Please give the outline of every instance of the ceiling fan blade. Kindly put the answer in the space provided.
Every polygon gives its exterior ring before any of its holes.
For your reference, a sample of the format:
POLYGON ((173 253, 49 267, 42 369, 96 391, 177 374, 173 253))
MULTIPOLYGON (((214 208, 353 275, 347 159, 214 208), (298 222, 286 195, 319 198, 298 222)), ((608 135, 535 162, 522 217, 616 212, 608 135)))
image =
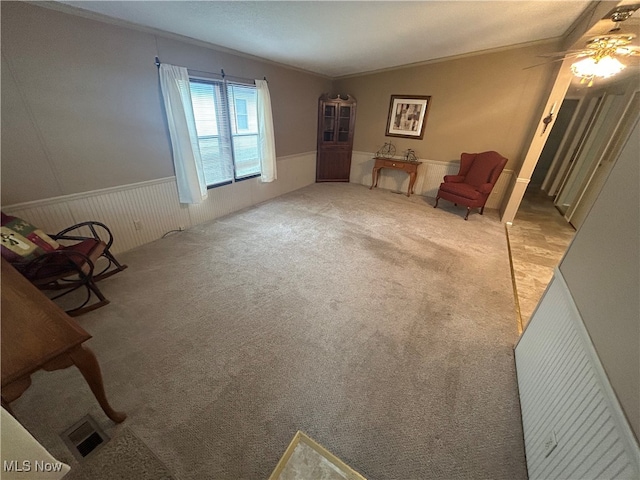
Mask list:
POLYGON ((624 47, 620 47, 615 51, 616 55, 625 56, 635 56, 640 55, 640 47, 636 46, 626 46, 624 47))
POLYGON ((588 52, 583 49, 581 50, 568 50, 561 52, 554 52, 546 54, 544 54, 536 55, 539 57, 556 57, 560 56, 564 57, 569 56, 583 55, 587 55, 590 53, 588 52))
POLYGON ((523 70, 525 70, 541 66, 548 65, 549 65, 556 62, 563 61, 564 59, 565 58, 560 58, 558 59, 550 60, 546 62, 541 63, 523 68, 523 70))

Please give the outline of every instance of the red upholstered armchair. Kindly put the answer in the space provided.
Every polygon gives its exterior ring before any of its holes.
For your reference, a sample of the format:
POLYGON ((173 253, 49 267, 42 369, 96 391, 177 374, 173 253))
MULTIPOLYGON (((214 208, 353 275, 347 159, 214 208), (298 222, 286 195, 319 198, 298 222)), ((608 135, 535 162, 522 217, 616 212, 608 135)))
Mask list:
POLYGON ((438 200, 442 198, 467 207, 467 212, 464 220, 468 219, 471 208, 480 208, 480 214, 483 214, 485 204, 494 186, 507 162, 506 158, 494 151, 478 153, 461 153, 460 169, 457 175, 446 175, 439 188, 434 208, 438 207, 438 200))

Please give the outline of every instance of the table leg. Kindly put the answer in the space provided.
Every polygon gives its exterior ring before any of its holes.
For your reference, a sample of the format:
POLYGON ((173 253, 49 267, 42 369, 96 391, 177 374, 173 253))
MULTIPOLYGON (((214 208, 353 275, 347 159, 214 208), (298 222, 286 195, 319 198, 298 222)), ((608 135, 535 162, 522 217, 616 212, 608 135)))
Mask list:
POLYGON ((375 166, 372 171, 372 184, 370 188, 370 190, 377 186, 379 173, 379 168, 375 168, 375 166))
POLYGON ((87 382, 91 390, 105 413, 110 419, 116 423, 120 423, 126 419, 125 413, 115 411, 108 402, 105 391, 99 363, 95 355, 89 348, 82 345, 78 345, 67 353, 87 382))
POLYGON ((8 402, 3 398, 1 398, 1 406, 10 414, 11 414, 15 419, 16 417, 8 402))
POLYGON ((417 175, 416 172, 412 172, 408 175, 410 175, 410 179, 409 184, 407 196, 408 196, 409 198, 410 194, 414 193, 414 188, 417 175))
POLYGON ((31 380, 30 376, 29 376, 16 380, 2 387, 2 393, 1 397, 3 402, 10 403, 20 397, 27 389, 31 384, 31 380))

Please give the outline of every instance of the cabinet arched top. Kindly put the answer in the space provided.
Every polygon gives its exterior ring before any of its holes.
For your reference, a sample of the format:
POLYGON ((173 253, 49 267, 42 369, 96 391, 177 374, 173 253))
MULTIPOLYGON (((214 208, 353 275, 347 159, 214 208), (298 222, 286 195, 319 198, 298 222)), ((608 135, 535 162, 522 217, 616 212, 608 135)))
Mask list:
POLYGON ((328 93, 324 93, 320 96, 319 101, 330 102, 334 102, 349 103, 356 104, 356 99, 352 96, 348 94, 339 94, 333 95, 328 93))

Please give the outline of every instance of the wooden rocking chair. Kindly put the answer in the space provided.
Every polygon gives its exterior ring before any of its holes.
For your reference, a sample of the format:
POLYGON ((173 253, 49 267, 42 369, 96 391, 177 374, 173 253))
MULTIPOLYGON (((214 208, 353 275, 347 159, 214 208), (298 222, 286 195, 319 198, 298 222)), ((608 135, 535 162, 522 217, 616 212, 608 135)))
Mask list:
POLYGON ((104 296, 95 283, 127 268, 127 265, 120 264, 110 251, 113 240, 113 235, 107 226, 100 222, 88 221, 71 226, 54 235, 48 235, 27 222, 18 218, 8 216, 2 213, 2 256, 35 285, 41 290, 61 290, 50 299, 55 300, 84 287, 86 291, 86 299, 78 306, 66 311, 71 316, 80 315, 108 304, 109 300, 104 296), (103 257, 107 264, 97 271, 97 263, 103 257), (90 235, 82 235, 76 230, 90 231, 90 235), (90 303, 93 295, 97 296, 97 301, 90 303))

